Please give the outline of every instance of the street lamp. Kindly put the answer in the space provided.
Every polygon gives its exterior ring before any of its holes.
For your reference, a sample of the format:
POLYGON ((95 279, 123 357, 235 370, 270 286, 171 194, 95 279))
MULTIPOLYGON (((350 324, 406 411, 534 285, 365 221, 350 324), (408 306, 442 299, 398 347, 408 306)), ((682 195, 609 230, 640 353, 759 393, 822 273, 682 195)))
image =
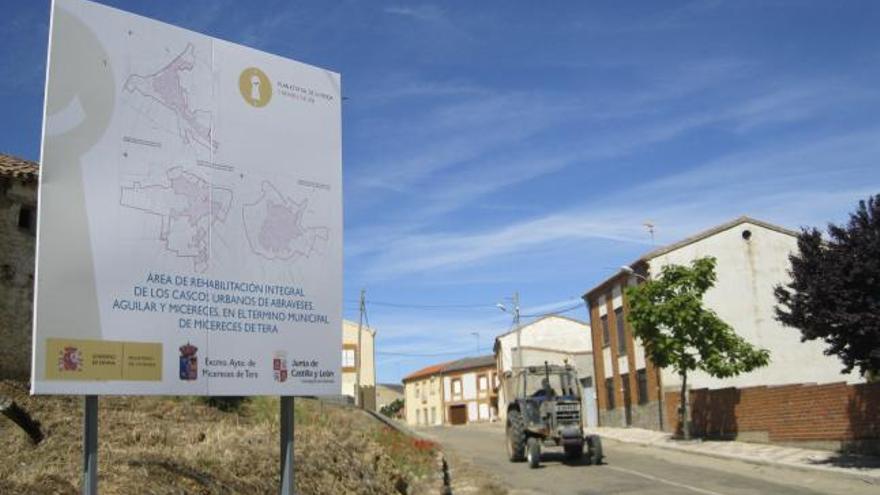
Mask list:
MULTIPOLYGON (((522 365, 521 333, 520 320, 520 316, 519 295, 517 291, 513 297, 513 322, 516 327, 518 360, 517 367, 521 367, 522 365)), ((507 307, 501 303, 497 303, 495 306, 504 312, 508 312, 507 307)))

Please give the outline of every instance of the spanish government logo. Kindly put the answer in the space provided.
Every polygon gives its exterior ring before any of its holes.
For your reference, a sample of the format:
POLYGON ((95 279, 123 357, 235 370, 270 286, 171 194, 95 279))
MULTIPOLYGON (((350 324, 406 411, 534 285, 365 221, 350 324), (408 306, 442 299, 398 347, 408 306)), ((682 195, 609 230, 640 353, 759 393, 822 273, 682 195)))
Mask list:
POLYGON ((58 362, 58 370, 61 372, 77 372, 82 371, 83 365, 83 359, 82 352, 76 347, 70 346, 66 346, 59 351, 58 362))
POLYGON ((255 107, 262 107, 268 104, 272 96, 272 91, 271 82, 264 72, 255 67, 250 67, 242 71, 239 80, 239 88, 242 96, 247 103, 255 107))

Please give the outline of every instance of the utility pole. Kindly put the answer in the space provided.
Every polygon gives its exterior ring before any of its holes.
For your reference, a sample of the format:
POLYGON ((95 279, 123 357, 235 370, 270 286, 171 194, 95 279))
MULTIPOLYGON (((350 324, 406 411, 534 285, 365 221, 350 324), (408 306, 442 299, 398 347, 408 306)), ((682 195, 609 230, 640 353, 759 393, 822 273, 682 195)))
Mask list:
POLYGON ((358 328, 357 349, 355 360, 356 376, 356 386, 355 395, 356 405, 363 408, 363 404, 361 387, 362 343, 362 335, 364 318, 366 309, 365 302, 365 289, 361 289, 360 296, 359 313, 360 311, 358 328))
POLYGON ((648 221, 643 223, 644 227, 645 226, 649 233, 651 238, 651 243, 653 247, 655 244, 655 225, 652 221, 648 221))
POLYGON ((522 359, 521 337, 520 314, 519 294, 517 290, 513 295, 514 315, 514 325, 516 326, 517 336, 518 367, 522 367, 523 360, 522 359))

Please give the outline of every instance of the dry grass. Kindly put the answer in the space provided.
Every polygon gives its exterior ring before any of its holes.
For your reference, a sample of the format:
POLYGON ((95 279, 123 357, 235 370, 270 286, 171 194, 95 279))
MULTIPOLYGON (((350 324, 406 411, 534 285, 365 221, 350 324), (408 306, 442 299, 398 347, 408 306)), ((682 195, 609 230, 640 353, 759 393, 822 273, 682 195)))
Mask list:
MULTIPOLYGON (((222 412, 193 398, 143 397, 103 397, 99 399, 99 486, 102 494, 245 494, 276 493, 278 484, 278 399, 262 397, 246 402, 239 411, 222 412)), ((300 494, 333 494, 356 493, 375 494, 420 492, 419 486, 429 486, 436 466, 434 444, 409 438, 385 426, 357 410, 297 398, 295 432, 296 491, 300 494)), ((41 422, 47 438, 38 446, 32 446, 26 434, 0 416, 0 493, 33 494, 78 494, 81 467, 82 397, 29 397, 25 383, 0 381, 0 394, 9 395, 41 422)))

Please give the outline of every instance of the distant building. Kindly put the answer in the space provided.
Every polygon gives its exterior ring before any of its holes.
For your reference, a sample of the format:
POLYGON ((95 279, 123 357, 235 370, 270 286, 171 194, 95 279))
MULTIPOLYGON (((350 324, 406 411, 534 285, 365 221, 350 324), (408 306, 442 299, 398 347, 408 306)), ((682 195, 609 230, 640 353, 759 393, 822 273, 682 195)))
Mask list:
POLYGON ((445 415, 445 423, 453 425, 494 420, 498 414, 498 406, 496 393, 498 382, 494 356, 488 355, 472 358, 466 358, 455 361, 446 365, 443 371, 443 395, 445 415))
POLYGON ((0 378, 27 379, 30 373, 33 293, 34 281, 36 216, 38 168, 36 163, 0 153, 0 343, 0 378))
POLYGON ((376 409, 377 411, 399 399, 404 399, 404 387, 399 384, 378 384, 376 388, 376 409))
POLYGON ((587 425, 595 426, 597 422, 596 415, 596 392, 593 382, 593 366, 592 345, 589 325, 576 319, 557 315, 548 315, 521 326, 518 333, 516 329, 496 337, 494 346, 495 358, 501 381, 498 393, 499 416, 502 420, 506 419, 506 405, 511 399, 512 393, 508 386, 512 370, 521 366, 543 366, 545 362, 560 365, 569 364, 575 368, 582 386, 585 413, 584 418, 587 425))
POLYGON ((663 400, 666 392, 679 391, 681 384, 680 377, 671 369, 657 369, 646 355, 643 345, 633 339, 631 327, 627 320, 628 302, 624 289, 641 282, 640 277, 656 277, 668 264, 687 265, 697 258, 712 256, 717 259, 717 283, 704 297, 704 305, 714 311, 748 342, 771 352, 768 366, 732 378, 718 379, 699 371, 688 373, 688 383, 692 389, 704 388, 743 387, 810 382, 860 381, 858 374, 841 375, 842 365, 836 357, 823 355, 824 344, 817 341, 800 342, 800 331, 781 325, 774 317, 775 298, 773 288, 789 280, 789 255, 797 251, 797 232, 747 217, 742 217, 641 256, 631 266, 637 275, 621 271, 590 290, 583 296, 590 310, 596 379, 598 386, 599 423, 604 426, 634 426, 656 429, 668 428, 670 423, 664 416, 663 400))
POLYGON ((405 400, 405 420, 409 425, 418 426, 427 426, 440 425, 444 423, 444 408, 442 384, 442 371, 447 363, 442 363, 429 366, 416 371, 404 377, 403 381, 405 400))
POLYGON ((342 394, 353 399, 355 404, 360 405, 367 409, 377 411, 376 380, 376 374, 374 358, 374 350, 375 330, 362 325, 359 332, 359 324, 348 320, 344 320, 342 330, 343 334, 342 345, 342 394))
POLYGON ((408 424, 416 426, 427 426, 447 424, 453 425, 494 420, 497 416, 497 375, 494 356, 488 355, 472 358, 465 358, 454 361, 429 366, 410 374, 403 378, 405 398, 405 417, 408 424))

